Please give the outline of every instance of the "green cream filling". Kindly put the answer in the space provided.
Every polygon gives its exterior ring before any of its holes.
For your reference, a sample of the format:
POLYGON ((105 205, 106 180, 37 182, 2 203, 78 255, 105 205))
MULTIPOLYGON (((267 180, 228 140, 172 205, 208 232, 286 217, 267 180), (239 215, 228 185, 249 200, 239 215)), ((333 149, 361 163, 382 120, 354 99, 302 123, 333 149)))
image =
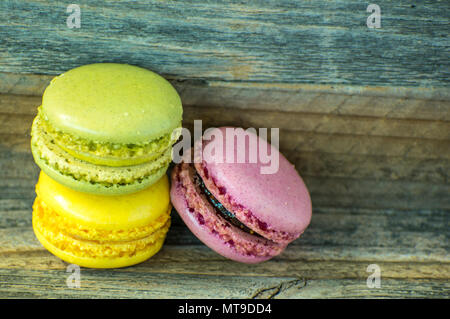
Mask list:
POLYGON ((85 157, 91 156, 100 158, 105 157, 120 159, 136 159, 143 158, 146 160, 150 160, 160 154, 173 144, 177 140, 180 135, 180 130, 176 130, 172 133, 164 135, 151 141, 142 143, 133 143, 127 144, 107 142, 93 141, 78 137, 68 133, 63 132, 55 128, 46 120, 40 106, 39 109, 39 122, 42 127, 52 138, 56 144, 67 151, 71 152, 75 156, 78 154, 86 154, 85 157))
POLYGON ((93 185, 95 184, 105 186, 103 187, 123 186, 138 183, 142 183, 148 178, 167 166, 168 166, 171 160, 169 159, 160 163, 163 166, 154 168, 148 171, 144 174, 136 178, 132 176, 123 176, 119 178, 115 178, 111 181, 107 181, 99 179, 96 175, 91 175, 88 173, 84 173, 80 171, 72 171, 66 167, 58 165, 58 163, 51 163, 47 158, 40 157, 41 160, 47 165, 52 167, 56 170, 61 174, 72 178, 76 180, 81 181, 87 182, 93 185))

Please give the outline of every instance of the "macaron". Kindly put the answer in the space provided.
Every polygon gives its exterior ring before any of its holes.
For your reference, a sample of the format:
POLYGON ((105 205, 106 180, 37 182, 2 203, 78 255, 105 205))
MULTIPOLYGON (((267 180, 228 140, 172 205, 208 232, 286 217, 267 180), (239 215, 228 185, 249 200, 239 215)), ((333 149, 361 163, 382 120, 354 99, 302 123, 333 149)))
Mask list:
POLYGON ((32 126, 31 135, 31 149, 37 165, 49 176, 60 183, 77 191, 107 195, 118 195, 136 192, 145 188, 159 180, 165 173, 171 160, 171 148, 181 133, 182 107, 180 97, 169 82, 154 72, 135 66, 111 63, 99 63, 79 67, 66 72, 54 78, 44 92, 42 102, 32 126))
POLYGON ((141 191, 126 195, 108 196, 89 194, 73 190, 56 182, 41 171, 36 188, 37 196, 33 205, 32 225, 37 238, 46 249, 58 257, 67 262, 90 268, 115 268, 133 265, 144 261, 159 251, 165 239, 170 223, 170 214, 171 208, 169 194, 169 181, 166 174, 151 186, 141 191))
POLYGON ((171 200, 174 207, 189 229, 205 244, 219 254, 232 260, 245 263, 258 263, 279 255, 289 243, 296 239, 305 231, 311 220, 312 208, 309 192, 295 168, 276 148, 254 133, 241 129, 221 127, 209 130, 208 137, 204 136, 184 157, 183 161, 175 166, 171 174, 171 200), (267 170, 267 161, 263 154, 265 150, 278 163, 276 169, 267 170), (234 161, 227 157, 227 151, 234 156, 234 161), (237 160, 239 155, 245 155, 241 161, 237 160), (239 144, 238 140, 247 142, 239 144))

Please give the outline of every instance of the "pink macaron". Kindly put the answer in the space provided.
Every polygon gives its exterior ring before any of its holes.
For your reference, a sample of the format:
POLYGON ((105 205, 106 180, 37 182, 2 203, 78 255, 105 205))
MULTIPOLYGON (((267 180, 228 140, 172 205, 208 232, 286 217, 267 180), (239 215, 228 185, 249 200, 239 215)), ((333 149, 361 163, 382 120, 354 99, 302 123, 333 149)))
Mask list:
POLYGON ((292 164, 274 147, 250 131, 237 128, 223 127, 208 130, 200 141, 196 142, 195 147, 185 154, 183 162, 175 166, 172 172, 171 201, 174 207, 190 230, 206 245, 224 257, 240 262, 249 263, 258 263, 269 259, 281 253, 289 243, 298 238, 310 223, 312 210, 310 196, 304 183, 292 164))

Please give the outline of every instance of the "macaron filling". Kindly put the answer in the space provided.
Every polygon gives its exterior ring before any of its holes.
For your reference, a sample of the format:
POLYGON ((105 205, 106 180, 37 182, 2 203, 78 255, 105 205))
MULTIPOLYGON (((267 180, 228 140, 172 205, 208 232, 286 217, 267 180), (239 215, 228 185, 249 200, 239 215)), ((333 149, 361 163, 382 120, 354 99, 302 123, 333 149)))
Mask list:
POLYGON ((220 216, 229 222, 236 227, 240 228, 243 231, 251 235, 263 237, 251 229, 238 220, 235 215, 228 210, 216 199, 212 193, 208 190, 199 174, 196 172, 194 176, 194 183, 198 185, 200 189, 216 212, 216 214, 220 216))
POLYGON ((139 164, 153 160, 158 157, 174 144, 180 135, 180 130, 176 129, 172 132, 163 135, 150 141, 141 143, 120 143, 96 141, 88 140, 62 131, 53 126, 47 119, 40 106, 38 109, 38 115, 36 119, 36 126, 50 135, 55 144, 76 158, 96 164, 112 166, 126 166, 139 164))

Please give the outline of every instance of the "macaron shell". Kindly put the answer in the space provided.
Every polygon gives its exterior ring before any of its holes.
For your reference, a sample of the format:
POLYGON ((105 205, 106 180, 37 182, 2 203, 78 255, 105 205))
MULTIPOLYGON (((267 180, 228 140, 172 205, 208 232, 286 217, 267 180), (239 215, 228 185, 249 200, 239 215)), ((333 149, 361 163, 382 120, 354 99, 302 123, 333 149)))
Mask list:
MULTIPOLYGON (((197 170, 204 181, 206 186, 221 203, 228 209, 233 212, 240 221, 250 228, 262 234, 267 230, 291 234, 290 241, 298 237, 310 223, 312 207, 308 190, 295 168, 278 150, 259 137, 253 134, 248 134, 249 141, 243 149, 234 148, 234 158, 237 158, 238 151, 249 155, 250 145, 262 145, 264 149, 270 150, 271 155, 278 158, 279 167, 275 174, 261 174, 261 168, 268 165, 261 162, 259 155, 256 163, 252 163, 248 160, 244 163, 226 163, 226 142, 227 128, 223 127, 216 130, 224 139, 220 145, 223 145, 223 152, 209 153, 203 153, 203 160, 201 164, 196 164, 197 170), (244 208, 240 210, 235 207, 244 208)), ((210 143, 216 143, 220 140, 214 138, 212 142, 204 140, 203 149, 210 143)), ((241 138, 246 134, 242 129, 235 133, 241 138)))
POLYGON ((211 206, 195 187, 190 175, 189 170, 195 171, 193 167, 189 168, 187 164, 179 164, 174 169, 172 173, 171 200, 174 207, 187 226, 193 233, 198 238, 207 246, 221 255, 225 257, 239 262, 248 263, 258 263, 269 259, 277 255, 283 251, 285 246, 274 243, 262 238, 244 232, 238 228, 231 225, 218 216, 211 206))
POLYGON ((55 128, 67 133, 92 141, 122 143, 140 143, 155 139, 165 134, 169 134, 180 124, 182 117, 182 109, 181 100, 173 86, 166 80, 157 74, 142 68, 125 64, 105 63, 98 63, 79 67, 66 72, 54 78, 43 94, 42 109, 45 118, 55 128))
POLYGON ((79 226, 107 230, 120 230, 144 226, 153 223, 159 219, 162 215, 166 215, 170 205, 168 177, 165 175, 150 187, 135 193, 125 195, 109 196, 90 194, 79 192, 60 184, 45 174, 41 172, 36 187, 36 192, 39 198, 55 210, 64 217, 75 221, 79 226))

